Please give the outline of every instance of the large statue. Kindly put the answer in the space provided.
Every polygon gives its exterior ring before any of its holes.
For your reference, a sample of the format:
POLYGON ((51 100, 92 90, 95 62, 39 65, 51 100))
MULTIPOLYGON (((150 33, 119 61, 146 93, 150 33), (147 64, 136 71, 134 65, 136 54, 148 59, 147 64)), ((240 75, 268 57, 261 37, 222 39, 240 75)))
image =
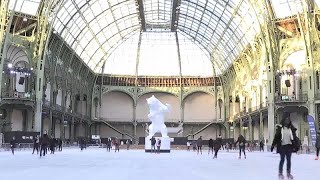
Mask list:
POLYGON ((149 134, 147 138, 150 138, 156 133, 161 131, 162 137, 168 137, 167 132, 167 128, 165 124, 164 123, 164 119, 165 113, 167 113, 170 111, 171 107, 169 104, 163 105, 154 95, 146 100, 149 106, 150 111, 148 115, 148 117, 152 123, 150 124, 149 129, 149 134))

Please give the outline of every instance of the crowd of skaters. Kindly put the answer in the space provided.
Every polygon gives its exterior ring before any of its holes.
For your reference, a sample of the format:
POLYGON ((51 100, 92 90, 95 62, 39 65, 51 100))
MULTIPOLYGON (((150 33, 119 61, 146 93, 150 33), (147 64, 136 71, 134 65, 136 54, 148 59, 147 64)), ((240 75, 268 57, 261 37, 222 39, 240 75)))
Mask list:
MULTIPOLYGON (((213 154, 214 152, 214 154, 213 158, 217 158, 219 150, 221 149, 225 150, 229 153, 229 150, 239 150, 239 158, 240 160, 243 153, 245 159, 246 157, 245 150, 246 152, 246 150, 250 152, 257 150, 258 150, 258 145, 260 151, 264 151, 264 141, 260 141, 259 144, 254 142, 252 144, 251 142, 247 142, 243 135, 239 135, 239 136, 235 142, 228 141, 224 143, 220 134, 214 141, 212 138, 208 140, 208 154, 213 154)), ((192 146, 193 151, 197 151, 197 154, 202 154, 203 144, 202 136, 200 136, 197 140, 191 141, 187 141, 187 151, 191 151, 190 150, 192 146)))

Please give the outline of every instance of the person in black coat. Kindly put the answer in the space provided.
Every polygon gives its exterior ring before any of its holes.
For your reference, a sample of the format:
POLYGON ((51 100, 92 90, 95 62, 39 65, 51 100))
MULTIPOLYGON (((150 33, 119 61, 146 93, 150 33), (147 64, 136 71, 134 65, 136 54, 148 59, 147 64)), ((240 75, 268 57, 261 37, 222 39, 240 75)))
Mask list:
POLYGON ((156 141, 155 137, 153 137, 150 139, 151 143, 151 152, 155 152, 156 154, 156 147, 155 149, 156 141))
POLYGON ((318 160, 319 158, 320 144, 320 130, 317 134, 316 143, 315 145, 316 149, 316 159, 314 160, 318 160))
POLYGON ((62 151, 62 145, 63 143, 61 139, 58 139, 58 150, 61 151, 62 151))
POLYGON ((197 141, 197 154, 199 154, 199 151, 202 155, 202 147, 203 141, 202 140, 202 136, 200 136, 197 141))
POLYGON ((13 156, 14 154, 14 150, 16 146, 16 141, 14 136, 10 142, 10 146, 13 156))
POLYGON ((240 134, 237 141, 236 140, 235 144, 239 143, 239 159, 241 159, 241 153, 242 151, 246 160, 246 158, 245 147, 246 141, 243 135, 240 134))
POLYGON ((287 163, 287 175, 288 179, 293 179, 293 177, 291 173, 291 156, 293 152, 297 152, 300 146, 301 145, 297 144, 298 139, 296 135, 296 129, 292 124, 291 120, 290 119, 290 114, 286 113, 285 113, 282 120, 281 125, 277 125, 276 133, 271 147, 271 152, 273 151, 274 147, 277 147, 277 151, 280 155, 279 172, 279 179, 284 179, 283 172, 283 167, 285 159, 286 157, 287 163))
POLYGON ((222 143, 222 138, 220 134, 216 140, 215 139, 214 145, 214 149, 215 153, 213 158, 217 158, 218 152, 219 151, 221 147, 223 142, 222 143))
POLYGON ((111 144, 112 142, 111 138, 108 138, 106 142, 107 150, 109 153, 111 150, 111 144))
POLYGON ((263 151, 264 153, 264 143, 262 139, 260 142, 260 152, 263 151))
POLYGON ((211 150, 212 154, 213 154, 213 149, 214 143, 213 139, 209 139, 208 144, 209 148, 208 153, 209 155, 211 150))
POLYGON ((34 140, 33 145, 33 150, 32 154, 34 154, 35 149, 36 150, 38 155, 39 151, 39 136, 38 135, 34 138, 33 142, 34 140))
POLYGON ((55 138, 51 138, 49 141, 51 154, 54 154, 55 150, 56 141, 55 138))
POLYGON ((46 131, 45 131, 41 138, 40 142, 41 146, 40 151, 40 158, 43 154, 44 157, 46 153, 47 155, 47 148, 49 144, 49 138, 46 131))

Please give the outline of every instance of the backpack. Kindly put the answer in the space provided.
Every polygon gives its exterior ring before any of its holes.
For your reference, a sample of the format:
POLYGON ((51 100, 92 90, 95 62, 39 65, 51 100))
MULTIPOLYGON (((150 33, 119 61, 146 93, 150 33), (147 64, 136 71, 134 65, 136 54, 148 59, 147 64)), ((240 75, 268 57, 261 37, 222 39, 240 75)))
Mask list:
POLYGON ((293 148, 293 152, 298 152, 299 151, 301 146, 301 142, 300 139, 296 136, 294 136, 294 139, 292 141, 293 148))

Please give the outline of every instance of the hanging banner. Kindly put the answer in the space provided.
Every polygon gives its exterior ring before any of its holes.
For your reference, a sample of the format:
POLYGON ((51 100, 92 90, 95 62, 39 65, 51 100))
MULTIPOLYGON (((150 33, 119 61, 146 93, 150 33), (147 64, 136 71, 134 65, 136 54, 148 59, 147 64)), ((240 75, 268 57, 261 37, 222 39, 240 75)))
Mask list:
POLYGON ((307 119, 308 121, 310 134, 312 143, 312 146, 315 145, 316 141, 316 134, 315 121, 313 117, 309 115, 307 115, 307 119))

